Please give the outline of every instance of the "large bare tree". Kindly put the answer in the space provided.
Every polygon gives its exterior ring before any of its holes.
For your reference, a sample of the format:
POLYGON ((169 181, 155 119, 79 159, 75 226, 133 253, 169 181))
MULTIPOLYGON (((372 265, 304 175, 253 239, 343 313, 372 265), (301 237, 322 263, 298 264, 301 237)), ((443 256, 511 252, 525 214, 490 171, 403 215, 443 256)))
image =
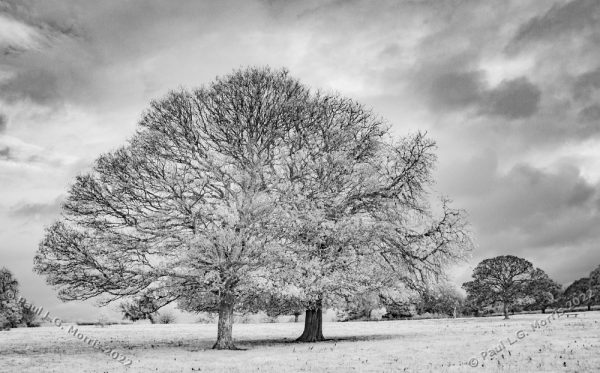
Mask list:
POLYGON ((194 293, 194 297, 205 299, 204 307, 219 314, 217 342, 214 347, 220 349, 235 349, 232 337, 233 310, 244 290, 252 288, 253 272, 268 264, 268 254, 277 243, 270 238, 268 226, 281 188, 279 169, 288 163, 280 149, 293 129, 302 127, 311 120, 309 91, 283 71, 252 68, 238 71, 194 92, 181 91, 172 93, 162 100, 153 102, 142 118, 139 129, 127 145, 97 159, 91 172, 77 177, 68 194, 61 218, 48 229, 35 258, 35 269, 60 289, 59 295, 64 301, 99 297, 105 304, 122 298, 151 299, 156 309, 194 293))

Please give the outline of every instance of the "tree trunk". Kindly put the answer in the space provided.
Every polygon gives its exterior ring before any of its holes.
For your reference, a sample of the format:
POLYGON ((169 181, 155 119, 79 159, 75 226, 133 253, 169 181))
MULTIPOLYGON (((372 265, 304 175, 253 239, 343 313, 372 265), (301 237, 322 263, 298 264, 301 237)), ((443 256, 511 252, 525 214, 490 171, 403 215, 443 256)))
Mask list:
POLYGON ((542 314, 546 314, 545 313, 546 308, 544 306, 541 310, 542 314))
POLYGON ((504 319, 509 319, 508 310, 507 304, 505 303, 503 303, 503 307, 504 319))
POLYGON ((297 313, 294 313, 294 322, 296 323, 298 322, 300 313, 299 312, 295 312, 297 313))
POLYGON ((314 309, 307 309, 306 312, 304 330, 301 336, 296 340, 303 342, 312 342, 323 341, 324 339, 322 332, 322 307, 319 302, 318 308, 314 309))
POLYGON ((233 313, 234 303, 231 297, 225 296, 220 302, 219 308, 218 325, 218 333, 217 340, 212 349, 217 349, 222 350, 226 349, 233 350, 237 349, 234 344, 232 336, 233 318, 233 313))
POLYGON ((588 303, 587 308, 588 311, 591 311, 591 303, 588 303))

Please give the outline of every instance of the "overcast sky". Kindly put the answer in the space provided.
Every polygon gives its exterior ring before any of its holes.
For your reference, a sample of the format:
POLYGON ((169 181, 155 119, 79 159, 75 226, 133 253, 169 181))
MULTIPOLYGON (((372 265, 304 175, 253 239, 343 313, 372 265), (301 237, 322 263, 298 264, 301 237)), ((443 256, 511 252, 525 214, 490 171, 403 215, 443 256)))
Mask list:
POLYGON ((586 275, 600 263, 600 1, 477 0, 349 1, 108 1, 0 0, 0 264, 14 272, 26 297, 65 318, 85 316, 97 311, 88 305, 59 303, 54 290, 32 271, 32 260, 45 227, 57 217, 60 203, 75 175, 88 169, 98 155, 125 143, 150 100, 164 96, 171 88, 200 86, 237 68, 254 65, 288 68, 292 75, 311 87, 336 91, 364 103, 386 118, 398 135, 425 129, 438 144, 437 191, 454 200, 454 206, 467 209, 477 245, 471 259, 451 272, 457 284, 468 279, 475 265, 482 259, 502 254, 523 256, 563 285, 586 275))

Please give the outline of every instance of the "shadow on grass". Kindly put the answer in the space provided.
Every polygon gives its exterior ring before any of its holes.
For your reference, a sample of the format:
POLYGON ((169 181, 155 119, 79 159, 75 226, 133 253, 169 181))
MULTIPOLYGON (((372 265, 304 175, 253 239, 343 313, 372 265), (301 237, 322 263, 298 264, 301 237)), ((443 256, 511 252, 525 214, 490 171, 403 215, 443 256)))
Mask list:
POLYGON ((375 334, 371 335, 350 336, 326 338, 325 340, 316 342, 304 342, 286 338, 280 339, 267 339, 245 340, 238 340, 235 342, 238 347, 242 347, 244 349, 249 349, 253 347, 275 346, 282 345, 307 345, 307 346, 327 343, 350 342, 372 341, 387 340, 402 338, 407 338, 406 334, 375 334))

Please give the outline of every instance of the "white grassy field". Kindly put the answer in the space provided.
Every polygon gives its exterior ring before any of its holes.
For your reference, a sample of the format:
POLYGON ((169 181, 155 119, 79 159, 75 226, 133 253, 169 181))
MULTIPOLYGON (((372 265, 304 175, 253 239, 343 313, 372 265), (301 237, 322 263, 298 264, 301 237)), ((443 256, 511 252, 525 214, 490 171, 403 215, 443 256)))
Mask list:
POLYGON ((507 321, 497 318, 483 318, 337 323, 324 323, 324 332, 329 341, 314 344, 294 343, 293 339, 301 333, 303 323, 251 324, 235 324, 234 333, 238 346, 247 349, 242 351, 216 351, 210 349, 216 335, 216 326, 199 324, 149 325, 120 325, 107 327, 85 326, 78 327, 81 333, 115 349, 133 360, 131 367, 126 367, 67 333, 68 326, 64 329, 52 326, 36 328, 20 328, 0 333, 0 372, 283 372, 600 372, 600 312, 581 312, 577 318, 561 318, 544 327, 533 330, 531 324, 545 315, 518 315, 507 321), (493 357, 482 358, 481 351, 500 347, 502 341, 506 347, 493 357), (478 366, 473 368, 467 362, 472 358, 478 358, 478 366))

